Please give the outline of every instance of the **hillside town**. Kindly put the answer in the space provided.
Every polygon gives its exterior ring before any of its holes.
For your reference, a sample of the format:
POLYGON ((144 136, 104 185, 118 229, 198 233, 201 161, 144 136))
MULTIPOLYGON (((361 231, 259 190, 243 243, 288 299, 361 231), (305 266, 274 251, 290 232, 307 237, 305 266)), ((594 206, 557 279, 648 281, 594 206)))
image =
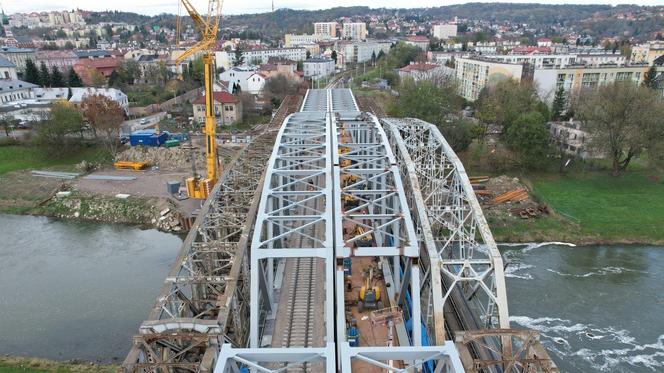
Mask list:
MULTIPOLYGON (((180 14, 77 9, 18 12, 5 4, 0 13, 0 216, 7 236, 20 226, 46 227, 14 237, 12 245, 29 243, 31 234, 48 233, 49 224, 92 224, 63 228, 62 236, 81 234, 88 247, 116 241, 132 255, 115 263, 155 277, 109 274, 92 264, 101 279, 113 278, 164 287, 146 320, 144 304, 123 307, 133 318, 117 339, 109 338, 106 355, 79 341, 52 343, 31 362, 32 350, 4 335, 0 320, 0 356, 0 371, 70 372, 213 371, 218 358, 241 348, 310 348, 309 340, 322 345, 330 331, 343 334, 343 351, 370 346, 404 352, 397 364, 386 351, 377 370, 358 370, 372 359, 363 355, 349 371, 405 371, 413 360, 416 372, 449 371, 431 355, 408 355, 416 350, 460 349, 465 371, 480 372, 480 360, 499 365, 521 359, 476 347, 500 331, 500 343, 527 332, 528 361, 549 366, 537 372, 658 371, 664 368, 661 338, 630 318, 631 309, 614 311, 632 324, 619 324, 612 312, 597 311, 617 302, 603 298, 648 275, 648 283, 661 284, 661 274, 628 250, 649 250, 653 264, 662 259, 664 212, 664 6, 476 3, 399 9, 358 6, 311 10, 277 8, 265 13, 225 14, 218 0, 209 0, 208 14, 197 13, 187 0, 180 14), (601 307, 571 296, 578 289, 607 304, 601 307), (307 334, 301 347, 296 329, 300 314, 307 334), (506 277, 516 291, 507 313, 506 277), (253 295, 271 293, 254 304, 249 302, 251 280, 253 295), (440 259, 440 272, 427 267, 429 258, 440 259), (316 317, 334 308, 339 319, 316 317), (146 254, 149 265, 129 262, 146 254), (46 220, 18 223, 15 219, 39 217, 46 220), (173 251, 160 251, 171 237, 173 251), (444 299, 437 315, 433 299, 444 299), (300 258, 300 248, 316 253, 300 258), (306 313, 293 311, 306 302, 306 313), (486 304, 476 294, 488 292, 486 304)), ((314 360, 280 361, 271 354, 267 366, 286 372, 296 363, 305 371, 322 371, 314 360)), ((233 371, 244 372, 260 366, 238 351, 233 371)), ((81 334, 97 332, 85 318, 81 334)), ((328 344, 316 357, 337 351, 328 344)), ((105 293, 84 289, 91 299, 105 293)), ((53 311, 67 325, 77 323, 53 311)), ((505 372, 530 372, 525 366, 505 372)), ((72 287, 95 282, 81 279, 72 287)), ((659 295, 661 286, 646 289, 659 295)))

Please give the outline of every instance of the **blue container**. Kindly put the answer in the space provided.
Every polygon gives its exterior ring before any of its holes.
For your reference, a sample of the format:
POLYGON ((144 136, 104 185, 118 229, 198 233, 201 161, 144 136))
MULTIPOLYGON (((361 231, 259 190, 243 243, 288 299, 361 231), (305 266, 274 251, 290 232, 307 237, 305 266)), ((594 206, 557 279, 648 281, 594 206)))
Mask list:
POLYGON ((131 146, 150 146, 157 147, 163 145, 167 141, 169 136, 167 132, 161 132, 160 134, 156 134, 154 129, 149 129, 145 130, 141 130, 135 131, 130 134, 130 142, 131 146))
POLYGON ((347 338, 348 342, 351 347, 358 347, 359 345, 359 333, 357 328, 355 327, 350 327, 348 330, 347 334, 347 338))

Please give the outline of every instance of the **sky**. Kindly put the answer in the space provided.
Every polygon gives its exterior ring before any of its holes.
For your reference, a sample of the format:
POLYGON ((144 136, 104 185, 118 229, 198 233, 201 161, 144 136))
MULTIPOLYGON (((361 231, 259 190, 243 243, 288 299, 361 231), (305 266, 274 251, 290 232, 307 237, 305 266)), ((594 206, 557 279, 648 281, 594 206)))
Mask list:
MULTIPOLYGON (((20 12, 59 10, 78 8, 89 10, 120 10, 152 15, 165 12, 177 14, 177 0, 112 0, 111 5, 104 1, 76 0, 5 0, 0 2, 4 10, 8 14, 20 12)), ((355 6, 362 5, 374 8, 382 7, 393 8, 431 7, 463 3, 474 1, 424 0, 334 0, 333 2, 325 3, 325 7, 348 6, 355 6)), ((223 6, 223 14, 257 13, 271 11, 271 0, 249 0, 237 1, 227 0, 223 6)), ((571 3, 578 4, 615 4, 633 3, 641 5, 663 5, 662 0, 620 0, 616 1, 596 0, 529 0, 500 0, 495 2, 530 3, 535 2, 551 4, 571 3)), ((321 9, 320 3, 309 0, 274 0, 275 9, 281 8, 302 9, 321 9)), ((207 0, 190 0, 197 9, 206 9, 207 0)))

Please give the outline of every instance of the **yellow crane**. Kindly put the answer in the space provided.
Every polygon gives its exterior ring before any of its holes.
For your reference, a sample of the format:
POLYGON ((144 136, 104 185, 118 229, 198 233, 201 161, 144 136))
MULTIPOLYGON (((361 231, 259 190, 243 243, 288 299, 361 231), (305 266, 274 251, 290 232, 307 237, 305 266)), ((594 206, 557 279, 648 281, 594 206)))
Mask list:
MULTIPOLYGON (((220 166, 218 161, 216 143, 216 123, 214 107, 214 82, 215 78, 214 59, 214 52, 221 15, 222 0, 208 0, 208 12, 204 17, 195 9, 189 0, 179 0, 188 13, 201 36, 201 40, 182 54, 175 60, 178 67, 184 60, 197 53, 202 52, 204 65, 205 99, 205 126, 204 130, 206 151, 207 177, 203 179, 195 173, 186 180, 188 194, 190 198, 205 199, 216 183, 220 172, 220 166)), ((180 24, 178 20, 178 33, 180 28, 180 24)))

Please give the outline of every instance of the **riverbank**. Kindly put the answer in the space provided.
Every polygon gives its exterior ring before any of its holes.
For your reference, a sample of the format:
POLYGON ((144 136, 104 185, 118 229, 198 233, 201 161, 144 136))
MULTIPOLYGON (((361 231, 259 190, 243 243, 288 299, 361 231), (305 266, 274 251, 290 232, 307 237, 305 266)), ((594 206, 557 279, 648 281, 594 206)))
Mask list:
POLYGON ((550 173, 531 174, 522 176, 522 180, 535 200, 550 207, 551 214, 540 218, 523 220, 516 217, 508 222, 489 221, 495 240, 501 242, 535 242, 558 241, 570 242, 579 245, 595 245, 641 244, 664 245, 664 230, 661 229, 664 224, 664 179, 655 172, 644 170, 634 170, 616 178, 603 171, 570 172, 566 174, 550 173))
POLYGON ((100 373, 113 373, 119 371, 119 365, 102 365, 94 363, 76 360, 72 361, 62 362, 50 360, 34 358, 5 356, 0 358, 0 373, 46 373, 50 372, 65 373, 86 373, 91 372, 100 373))

